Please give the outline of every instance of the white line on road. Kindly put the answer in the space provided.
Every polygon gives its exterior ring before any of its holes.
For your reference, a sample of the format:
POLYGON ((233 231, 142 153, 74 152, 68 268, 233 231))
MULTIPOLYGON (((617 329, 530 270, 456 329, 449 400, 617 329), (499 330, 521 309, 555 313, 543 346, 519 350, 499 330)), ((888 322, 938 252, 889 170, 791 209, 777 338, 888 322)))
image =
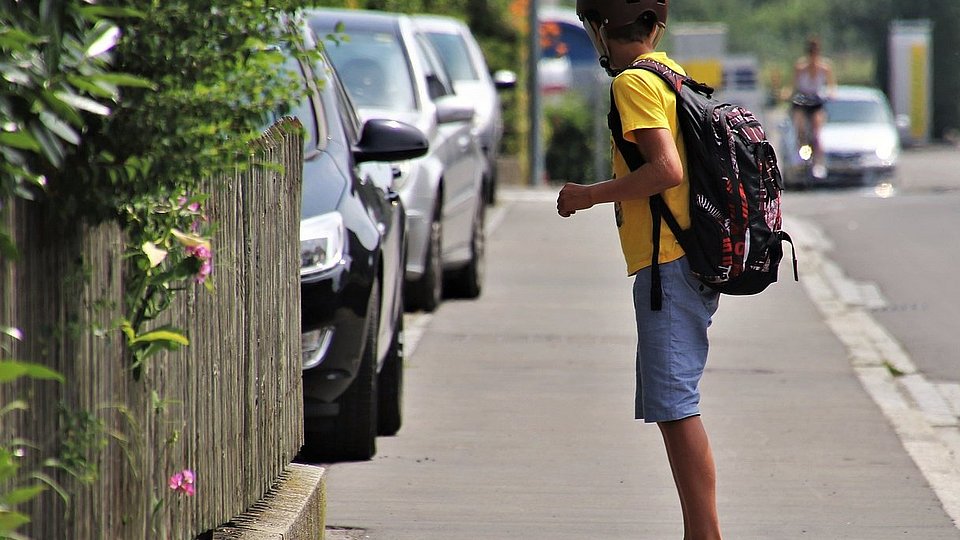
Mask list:
POLYGON ((863 386, 891 423, 905 448, 933 489, 956 526, 960 529, 960 430, 957 425, 960 412, 960 385, 932 383, 925 378, 896 339, 871 316, 869 309, 886 305, 876 285, 859 283, 845 276, 841 268, 824 254, 833 247, 820 228, 809 222, 797 219, 785 219, 785 226, 803 254, 801 260, 801 282, 808 295, 820 311, 826 323, 848 350, 850 360, 863 386))

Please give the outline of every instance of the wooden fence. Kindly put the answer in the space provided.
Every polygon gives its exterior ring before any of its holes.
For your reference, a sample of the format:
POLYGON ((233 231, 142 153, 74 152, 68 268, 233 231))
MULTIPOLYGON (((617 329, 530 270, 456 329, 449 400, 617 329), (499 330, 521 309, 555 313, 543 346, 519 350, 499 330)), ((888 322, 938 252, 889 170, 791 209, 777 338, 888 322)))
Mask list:
POLYGON ((65 375, 67 383, 27 381, 0 385, 0 407, 19 396, 30 402, 29 411, 5 416, 0 429, 0 442, 17 436, 38 445, 27 449, 24 466, 54 476, 70 496, 68 503, 50 489, 31 506, 32 523, 23 532, 34 539, 98 539, 195 538, 248 508, 265 493, 302 445, 302 398, 300 344, 299 233, 303 142, 289 119, 267 130, 252 161, 281 163, 283 168, 255 166, 232 177, 209 182, 208 214, 219 226, 213 240, 215 292, 198 285, 181 294, 169 313, 170 323, 187 330, 191 346, 147 359, 141 378, 133 378, 121 335, 114 325, 123 303, 122 233, 115 224, 52 231, 43 215, 56 209, 16 201, 6 214, 22 257, 0 265, 0 324, 20 328, 26 338, 12 349, 14 358, 48 365, 65 375), (190 497, 168 488, 168 477, 184 468, 196 471, 196 496, 190 497), (57 458, 71 473, 40 463, 49 457, 57 458))

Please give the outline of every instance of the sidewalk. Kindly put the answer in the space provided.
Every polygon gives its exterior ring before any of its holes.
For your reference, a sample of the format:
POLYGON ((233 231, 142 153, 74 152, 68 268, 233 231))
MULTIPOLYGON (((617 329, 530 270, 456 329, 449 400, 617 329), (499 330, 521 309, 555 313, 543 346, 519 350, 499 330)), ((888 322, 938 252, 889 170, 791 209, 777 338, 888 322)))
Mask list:
MULTIPOLYGON (((380 454, 370 463, 332 465, 327 483, 329 525, 367 529, 353 537, 377 540, 632 539, 680 538, 680 512, 658 430, 632 420, 634 331, 629 279, 625 278, 610 207, 601 206, 564 221, 556 216, 552 192, 505 190, 491 220, 496 228, 489 237, 487 288, 476 302, 448 302, 424 324, 424 332, 406 367, 406 424, 398 437, 378 439, 380 454)), ((959 539, 960 535, 892 427, 860 382, 842 343, 834 336, 801 285, 792 281, 785 267, 780 282, 758 297, 723 297, 711 334, 711 356, 702 386, 704 423, 710 433, 718 465, 720 511, 726 539, 959 539)))

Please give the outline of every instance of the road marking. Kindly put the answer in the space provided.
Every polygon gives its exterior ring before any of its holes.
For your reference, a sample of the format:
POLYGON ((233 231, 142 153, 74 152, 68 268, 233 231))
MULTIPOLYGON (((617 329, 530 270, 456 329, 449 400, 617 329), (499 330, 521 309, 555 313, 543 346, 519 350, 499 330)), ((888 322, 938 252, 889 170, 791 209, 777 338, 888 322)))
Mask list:
POLYGON ((868 310, 887 305, 876 285, 856 282, 845 275, 839 265, 828 259, 825 253, 833 247, 820 228, 808 221, 786 218, 784 228, 789 231, 801 252, 801 283, 833 332, 847 348, 851 363, 864 388, 891 423, 905 448, 932 488, 956 526, 960 528, 960 408, 960 384, 933 384, 925 378, 896 339, 872 317, 868 310))

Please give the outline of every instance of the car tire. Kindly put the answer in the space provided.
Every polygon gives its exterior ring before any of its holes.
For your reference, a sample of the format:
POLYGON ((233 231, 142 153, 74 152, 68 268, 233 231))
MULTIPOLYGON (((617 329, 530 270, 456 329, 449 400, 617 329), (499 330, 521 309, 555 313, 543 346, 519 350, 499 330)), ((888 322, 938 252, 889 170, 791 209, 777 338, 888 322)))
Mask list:
POLYGON ((496 204, 497 190, 497 183, 496 178, 493 174, 490 177, 486 178, 484 183, 485 189, 485 201, 488 206, 493 206, 496 204))
POLYGON ((450 281, 450 292, 457 297, 471 299, 479 297, 481 293, 484 279, 486 262, 485 255, 485 208, 484 204, 479 204, 477 214, 474 220, 470 247, 471 251, 471 258, 467 266, 452 275, 450 281))
POLYGON ((439 205, 435 208, 433 218, 430 225, 430 235, 428 241, 427 252, 424 259, 424 273, 418 280, 410 284, 406 291, 405 295, 413 309, 433 313, 442 301, 443 289, 442 248, 442 231, 441 212, 439 205))
POLYGON ((396 325, 394 334, 379 375, 378 384, 378 404, 379 408, 377 413, 378 427, 378 436, 394 436, 400 430, 402 423, 402 400, 404 357, 404 350, 403 317, 401 313, 396 325))
POLYGON ((376 454, 377 414, 377 340, 379 324, 380 296, 379 283, 375 280, 372 285, 367 313, 367 331, 359 369, 355 379, 339 399, 339 413, 334 419, 334 428, 332 433, 316 434, 324 438, 321 440, 310 440, 309 435, 307 442, 308 447, 321 448, 320 452, 325 458, 340 461, 365 461, 370 459, 376 454))

